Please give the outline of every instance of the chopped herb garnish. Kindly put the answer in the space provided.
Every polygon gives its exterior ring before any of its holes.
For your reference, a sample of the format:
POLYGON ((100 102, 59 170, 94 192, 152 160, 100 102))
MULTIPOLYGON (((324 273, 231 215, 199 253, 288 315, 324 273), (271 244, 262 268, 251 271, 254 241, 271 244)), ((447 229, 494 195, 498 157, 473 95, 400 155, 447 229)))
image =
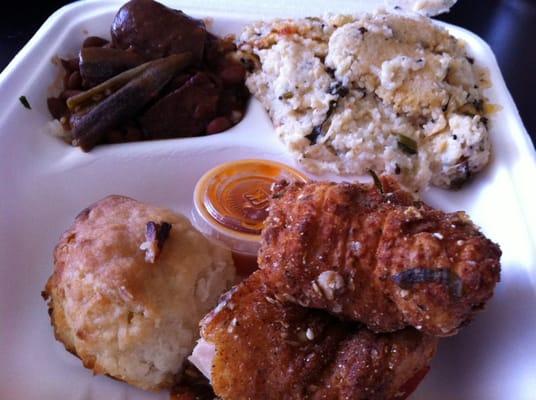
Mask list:
MULTIPOLYGON (((329 107, 324 120, 321 124, 314 127, 311 133, 305 136, 312 144, 316 144, 319 137, 325 134, 324 128, 338 104, 338 100, 331 100, 329 103, 329 107)), ((329 125, 328 128, 329 130, 329 125)))
POLYGON ((359 30, 362 35, 363 35, 367 32, 369 31, 364 27, 360 27, 359 30))
POLYGON ((27 96, 21 96, 20 95, 19 100, 24 107, 31 110, 31 107, 26 97, 27 96))
POLYGON ((382 195, 384 194, 384 190, 383 185, 377 174, 371 169, 369 169, 368 172, 371 176, 374 182, 374 184, 378 190, 382 195))
POLYGON ((468 62, 472 65, 474 64, 474 58, 467 56, 466 58, 468 62))
POLYGON ((446 268, 436 268, 416 267, 400 272, 392 276, 391 278, 401 289, 410 290, 414 284, 429 283, 439 283, 447 286, 451 295, 457 298, 461 297, 463 290, 463 283, 460 277, 454 272, 446 268))
POLYGON ((317 126, 315 126, 310 134, 306 135, 305 138, 309 140, 311 144, 316 144, 319 137, 322 133, 321 129, 321 125, 317 126))
POLYGON ((478 112, 474 104, 470 103, 466 103, 457 110, 460 113, 469 116, 473 116, 477 114, 478 112))
POLYGON ((329 92, 330 94, 339 96, 340 97, 344 97, 349 93, 349 89, 340 82, 339 83, 338 81, 331 84, 329 92))
POLYGON ((482 99, 478 99, 473 102, 474 107, 480 112, 482 112, 484 108, 484 103, 482 99))
POLYGON ((398 140, 398 148, 404 152, 410 155, 414 155, 417 154, 418 146, 417 147, 417 142, 413 139, 407 136, 400 134, 398 140))

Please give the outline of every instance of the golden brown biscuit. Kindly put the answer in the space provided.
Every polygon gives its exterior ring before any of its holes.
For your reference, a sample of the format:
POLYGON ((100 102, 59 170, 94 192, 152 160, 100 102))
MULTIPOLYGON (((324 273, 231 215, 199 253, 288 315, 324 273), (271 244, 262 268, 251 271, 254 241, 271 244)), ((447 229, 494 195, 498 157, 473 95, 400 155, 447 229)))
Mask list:
POLYGON ((62 237, 54 252, 54 273, 47 282, 43 295, 48 301, 49 310, 56 337, 71 352, 79 357, 85 366, 98 374, 106 374, 144 389, 169 388, 198 337, 198 321, 215 304, 221 292, 228 288, 235 276, 230 252, 211 243, 192 227, 188 219, 169 210, 154 207, 123 196, 110 196, 83 210, 76 218, 74 224, 62 237))

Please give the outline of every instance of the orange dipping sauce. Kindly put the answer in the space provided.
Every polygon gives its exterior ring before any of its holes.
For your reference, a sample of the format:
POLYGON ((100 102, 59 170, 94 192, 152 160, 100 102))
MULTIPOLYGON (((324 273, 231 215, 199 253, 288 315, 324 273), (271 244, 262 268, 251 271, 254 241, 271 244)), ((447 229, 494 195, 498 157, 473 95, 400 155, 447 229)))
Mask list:
POLYGON ((194 205, 193 216, 195 226, 207 236, 222 243, 231 249, 238 275, 248 275, 257 269, 257 253, 260 246, 260 236, 268 211, 270 200, 271 188, 274 183, 284 179, 290 182, 295 181, 306 181, 307 179, 302 173, 284 164, 267 160, 252 160, 229 161, 208 171, 198 182, 194 192, 194 205))

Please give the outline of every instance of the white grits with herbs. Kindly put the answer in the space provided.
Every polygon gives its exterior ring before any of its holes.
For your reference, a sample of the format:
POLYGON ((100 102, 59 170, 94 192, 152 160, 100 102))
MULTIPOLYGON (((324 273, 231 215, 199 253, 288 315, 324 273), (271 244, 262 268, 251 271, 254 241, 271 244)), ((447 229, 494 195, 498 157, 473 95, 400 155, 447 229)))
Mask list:
POLYGON ((304 168, 314 173, 328 172, 346 175, 362 175, 370 171, 395 175, 403 185, 418 191, 431 184, 446 188, 457 188, 487 164, 490 158, 490 144, 482 90, 485 80, 482 73, 467 54, 463 44, 428 18, 411 14, 380 12, 375 14, 258 22, 246 27, 239 38, 240 56, 249 68, 246 85, 268 111, 280 138, 304 168))

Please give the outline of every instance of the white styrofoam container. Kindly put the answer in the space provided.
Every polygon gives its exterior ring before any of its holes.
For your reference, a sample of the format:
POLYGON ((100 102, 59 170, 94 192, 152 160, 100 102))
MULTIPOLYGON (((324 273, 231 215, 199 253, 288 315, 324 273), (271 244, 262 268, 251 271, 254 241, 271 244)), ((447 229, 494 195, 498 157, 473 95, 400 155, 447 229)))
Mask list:
MULTIPOLYGON (((46 96, 59 70, 51 62, 54 55, 74 55, 87 34, 108 36, 110 23, 121 2, 96 0, 71 4, 54 13, 0 76, 0 400, 33 399, 166 399, 168 394, 143 392, 105 377, 95 377, 55 340, 40 292, 52 270, 52 250, 60 235, 71 223, 75 215, 88 204, 111 193, 122 194, 187 213, 191 210, 194 184, 205 171, 224 161, 255 157, 279 160, 296 166, 276 138, 269 120, 258 101, 251 101, 245 120, 227 132, 209 137, 102 146, 86 154, 49 135, 44 127, 51 118, 46 107, 46 96), (17 98, 25 94, 32 107, 31 111, 23 108, 17 98)), ((432 188, 424 194, 424 200, 447 211, 465 209, 488 236, 502 247, 502 280, 486 310, 456 337, 443 340, 431 372, 411 399, 464 400, 536 400, 536 207, 531 206, 536 196, 536 155, 490 49, 478 36, 461 28, 443 24, 457 37, 467 42, 469 51, 478 63, 488 68, 493 86, 485 93, 491 102, 502 106, 502 110, 491 118, 491 131, 494 153, 492 164, 461 191, 453 192, 432 188)), ((194 0, 165 2, 194 16, 214 18, 210 29, 218 34, 237 33, 244 24, 252 20, 282 16, 319 15, 325 12, 351 12, 369 10, 379 1, 337 0, 284 1, 209 0, 199 3, 194 0)))

